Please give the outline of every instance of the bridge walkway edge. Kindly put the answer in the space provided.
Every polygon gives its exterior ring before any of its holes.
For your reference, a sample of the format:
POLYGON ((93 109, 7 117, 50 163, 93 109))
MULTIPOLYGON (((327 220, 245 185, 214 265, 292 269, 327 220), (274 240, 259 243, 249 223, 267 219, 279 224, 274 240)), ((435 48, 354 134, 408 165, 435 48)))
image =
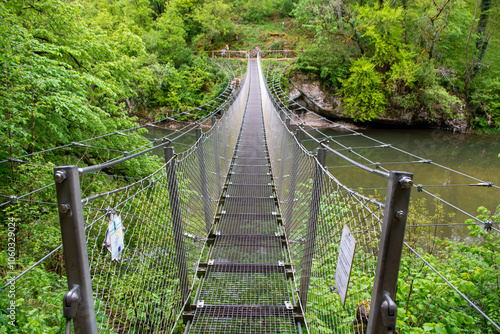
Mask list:
POLYGON ((187 330, 190 333, 301 333, 301 328, 297 324, 299 316, 295 312, 295 299, 291 281, 293 274, 287 254, 287 247, 274 185, 264 129, 261 101, 261 94, 257 60, 252 59, 249 64, 250 68, 250 92, 240 133, 231 164, 207 246, 205 258, 206 262, 199 264, 198 275, 201 279, 196 293, 195 302, 196 307, 187 330))

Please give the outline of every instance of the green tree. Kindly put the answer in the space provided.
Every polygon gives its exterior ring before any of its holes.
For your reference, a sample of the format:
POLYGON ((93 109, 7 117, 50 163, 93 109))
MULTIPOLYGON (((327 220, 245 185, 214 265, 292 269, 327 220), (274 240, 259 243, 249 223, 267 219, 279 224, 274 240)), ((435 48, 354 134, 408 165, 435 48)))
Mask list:
POLYGON ((195 42, 198 46, 205 47, 234 32, 234 24, 231 19, 232 9, 231 5, 224 3, 223 0, 206 0, 204 4, 196 8, 194 12, 194 18, 201 26, 201 34, 198 35, 195 42))
POLYGON ((369 59, 361 58, 353 62, 350 70, 351 74, 348 79, 342 81, 343 85, 342 93, 344 97, 344 110, 352 117, 357 120, 369 120, 384 114, 387 103, 383 88, 382 77, 375 69, 375 65, 369 59))

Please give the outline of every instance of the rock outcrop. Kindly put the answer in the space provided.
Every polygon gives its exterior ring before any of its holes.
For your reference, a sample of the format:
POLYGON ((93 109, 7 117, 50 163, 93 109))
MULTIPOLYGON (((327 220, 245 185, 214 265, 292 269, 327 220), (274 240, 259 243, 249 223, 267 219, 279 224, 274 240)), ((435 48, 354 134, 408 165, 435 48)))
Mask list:
POLYGON ((409 127, 432 128, 438 128, 449 131, 462 133, 467 131, 469 127, 463 112, 459 112, 459 117, 452 119, 440 115, 432 116, 424 110, 409 112, 395 112, 390 116, 384 116, 368 121, 363 122, 355 121, 349 116, 343 114, 341 101, 340 97, 322 86, 318 77, 297 72, 295 72, 290 76, 290 81, 292 85, 290 89, 290 98, 305 108, 315 112, 333 121, 339 121, 353 123, 359 126, 390 127, 409 127))

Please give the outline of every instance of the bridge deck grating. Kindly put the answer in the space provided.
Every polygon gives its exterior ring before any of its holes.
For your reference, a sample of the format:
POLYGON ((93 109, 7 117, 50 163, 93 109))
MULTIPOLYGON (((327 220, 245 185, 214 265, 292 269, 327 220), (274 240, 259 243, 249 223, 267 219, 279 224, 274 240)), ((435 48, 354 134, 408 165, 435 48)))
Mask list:
POLYGON ((268 197, 273 196, 273 189, 268 184, 262 185, 253 185, 249 184, 241 185, 237 184, 233 184, 228 186, 227 191, 227 195, 231 196, 252 197, 268 197))
POLYGON ((217 229, 221 234, 255 234, 272 235, 278 232, 277 218, 276 215, 259 213, 250 214, 242 213, 229 213, 221 216, 217 229))
POLYGON ((272 213, 277 211, 274 198, 259 198, 245 197, 246 198, 237 197, 233 198, 231 197, 226 198, 224 203, 223 210, 229 213, 272 213))
POLYGON ((222 306, 207 306, 196 311, 190 333, 197 333, 231 334, 252 333, 297 333, 294 324, 292 311, 284 308, 286 307, 258 306, 244 306, 240 307, 222 306))
POLYGON ((232 171, 235 173, 256 174, 264 174, 268 172, 269 172, 269 166, 267 165, 233 165, 233 167, 232 171))
POLYGON ((230 175, 229 182, 233 183, 234 184, 264 184, 266 185, 272 182, 272 178, 270 174, 255 174, 239 173, 235 173, 230 175))
POLYGON ((216 264, 233 263, 265 263, 277 265, 279 261, 283 260, 281 239, 273 235, 267 235, 258 234, 254 235, 221 235, 217 237, 212 250, 211 258, 216 264))
POLYGON ((189 332, 194 333, 296 333, 293 310, 286 309, 285 304, 293 300, 289 282, 278 216, 278 209, 268 157, 260 97, 260 90, 256 63, 251 63, 250 95, 225 190, 219 204, 219 215, 214 224, 214 241, 207 253, 208 262, 204 270, 196 302, 204 301, 202 306, 196 308, 189 332))
POLYGON ((217 264, 208 267, 205 277, 204 288, 199 297, 207 305, 284 305, 285 301, 290 301, 289 288, 284 268, 277 265, 249 265, 243 266, 232 264, 217 264))
POLYGON ((234 163, 236 165, 268 165, 268 160, 266 156, 265 155, 259 158, 260 157, 248 157, 244 154, 235 158, 234 163))

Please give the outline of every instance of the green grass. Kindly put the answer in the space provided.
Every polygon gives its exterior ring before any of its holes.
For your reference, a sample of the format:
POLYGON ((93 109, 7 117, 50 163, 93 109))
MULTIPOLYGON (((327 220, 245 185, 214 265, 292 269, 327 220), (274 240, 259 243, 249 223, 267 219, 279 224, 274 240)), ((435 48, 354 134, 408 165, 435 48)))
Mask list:
POLYGON ((257 47, 263 50, 295 49, 298 37, 298 35, 293 28, 293 24, 291 18, 275 18, 273 19, 268 19, 266 22, 257 24, 255 23, 246 23, 240 22, 236 23, 236 35, 234 40, 228 43, 231 50, 248 50, 257 47))

